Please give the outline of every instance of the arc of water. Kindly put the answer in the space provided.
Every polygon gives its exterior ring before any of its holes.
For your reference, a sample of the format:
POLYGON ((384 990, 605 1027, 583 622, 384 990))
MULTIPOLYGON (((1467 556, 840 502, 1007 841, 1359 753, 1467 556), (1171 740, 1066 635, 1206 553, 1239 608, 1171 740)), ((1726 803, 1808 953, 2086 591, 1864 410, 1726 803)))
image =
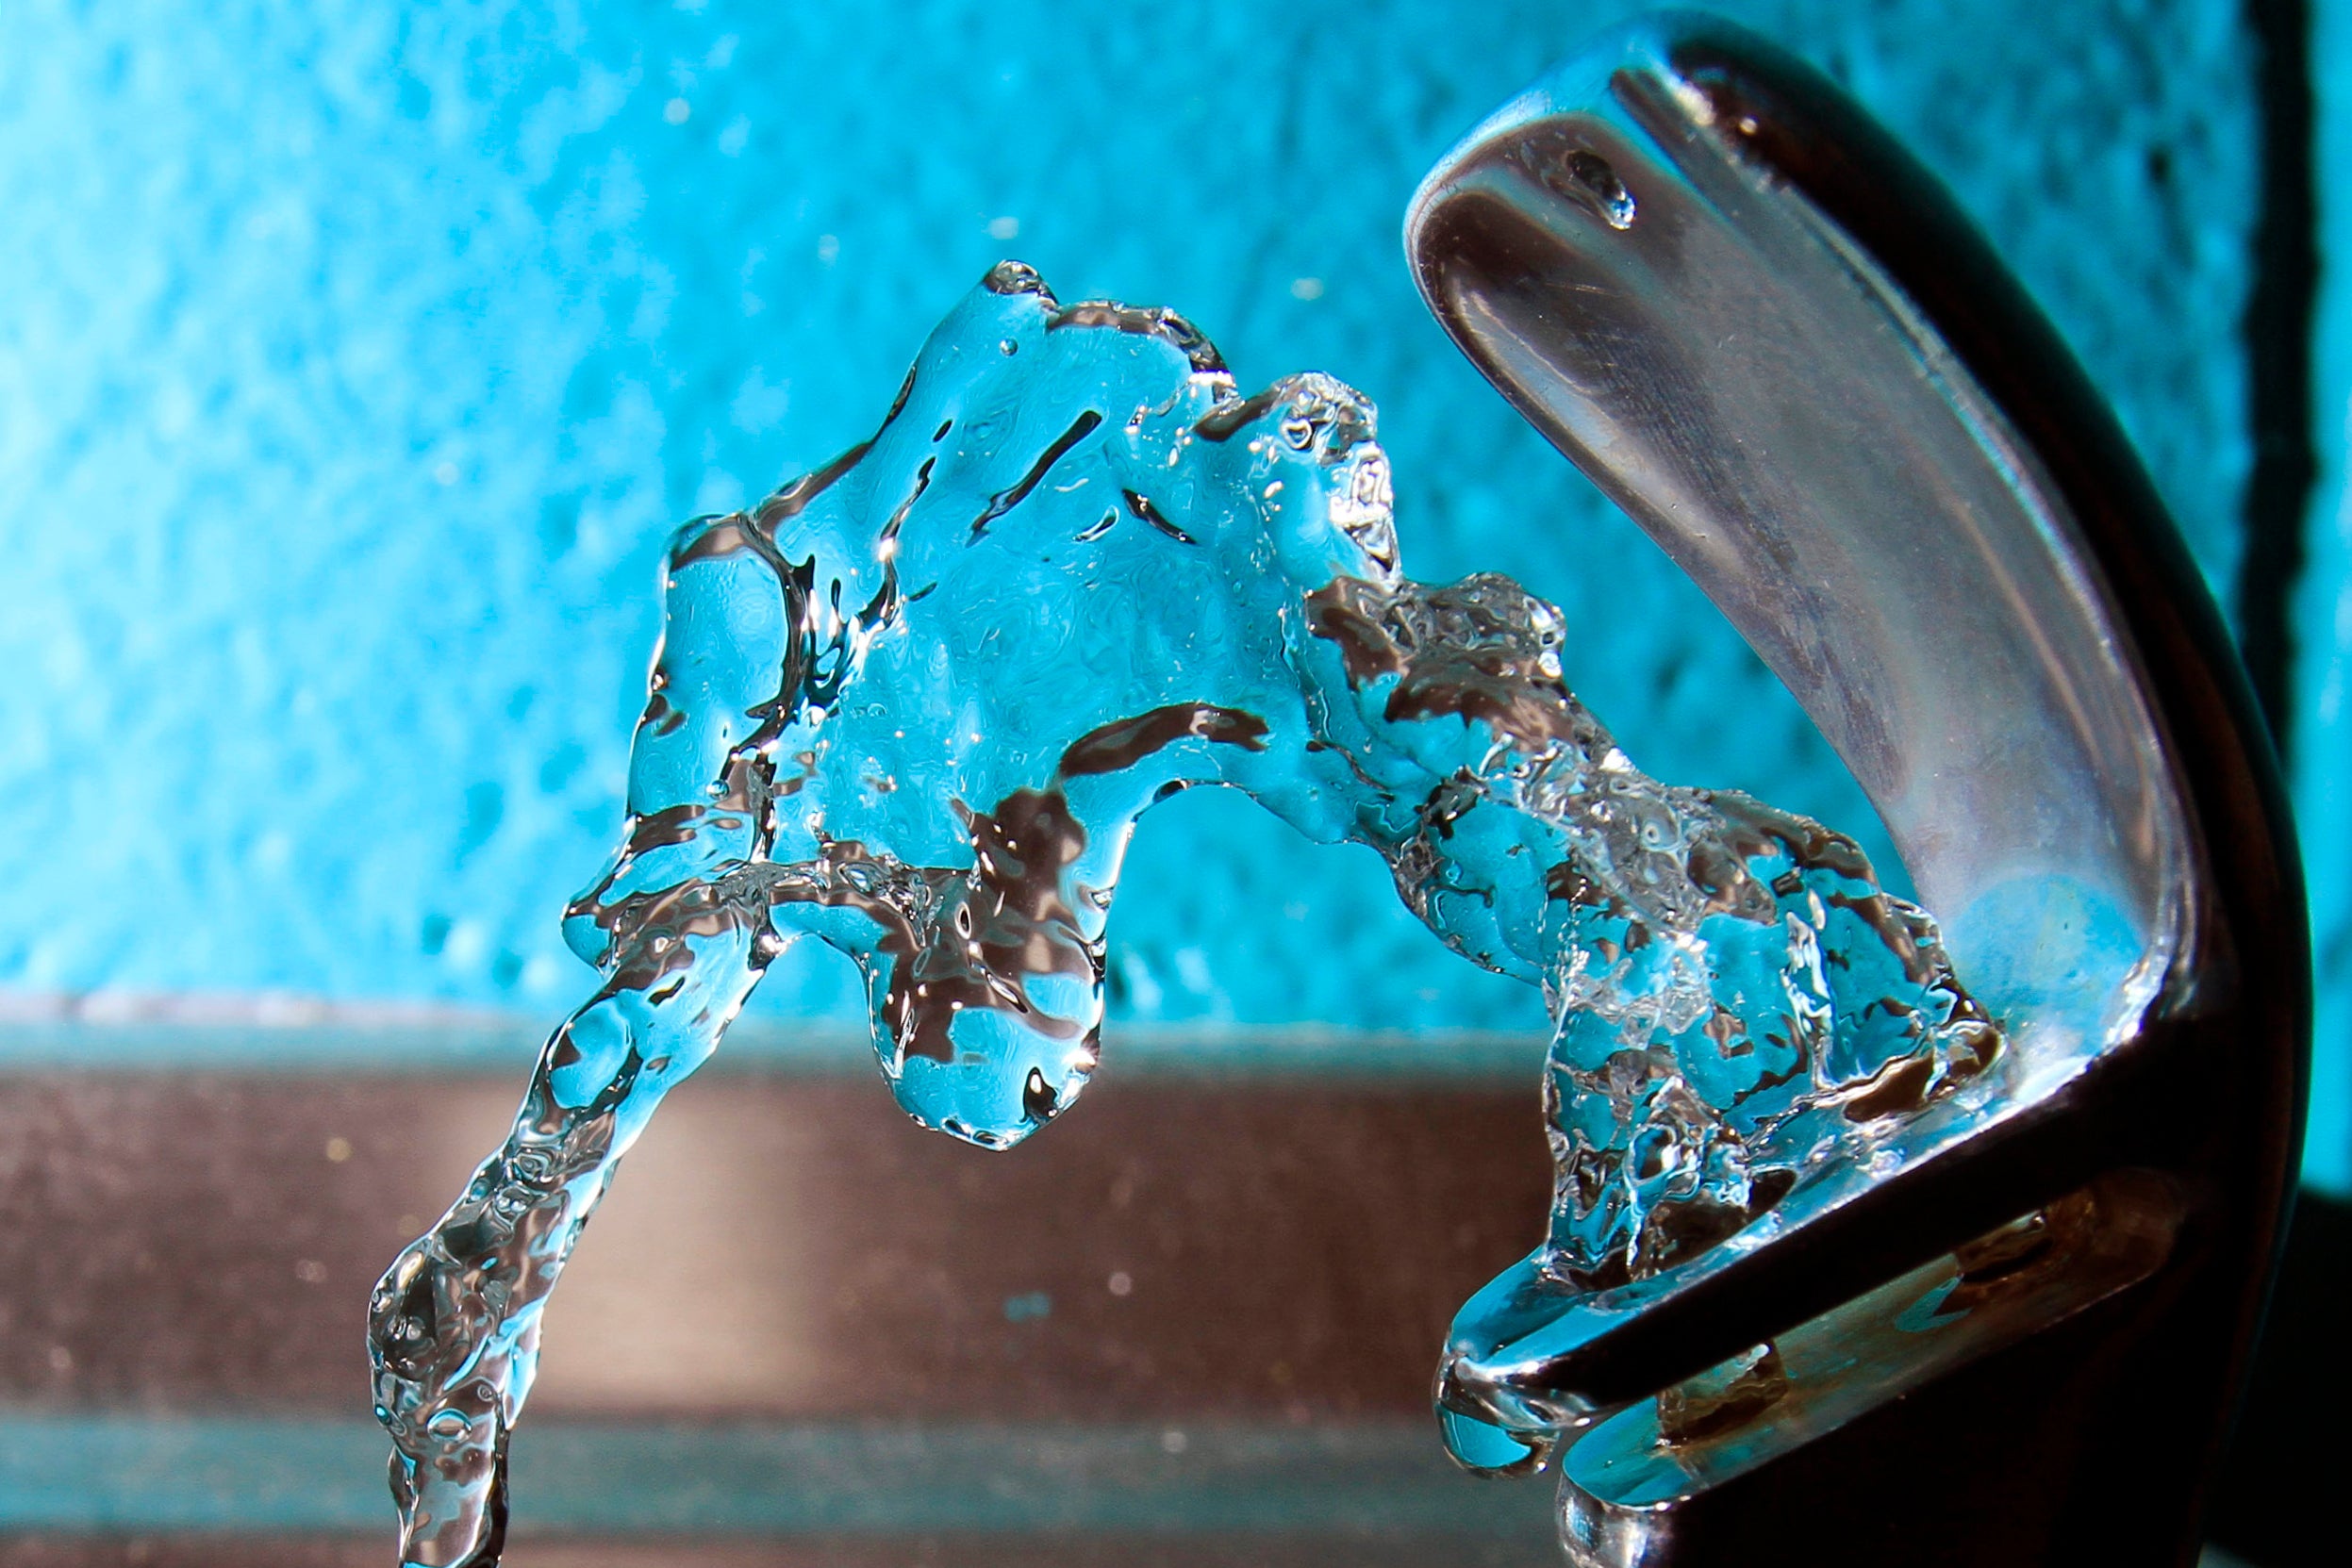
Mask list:
MULTIPOLYGON (((371 1304, 375 1407, 392 1438, 405 1562, 429 1568, 495 1563, 504 1542, 505 1447, 535 1373, 542 1306, 616 1166, 669 1091, 704 1063, 785 943, 810 933, 852 955, 867 975, 883 1075, 916 1118, 984 1147, 1009 1147, 1069 1106, 1099 1059, 1104 926, 1133 824, 1155 801, 1195 784, 1236 786, 1316 840, 1365 843, 1387 859, 1405 902, 1464 957, 1545 987, 1560 1021, 1543 1087, 1560 1180, 1547 1244, 1498 1285, 1507 1306, 1472 1333, 1515 1339, 1589 1294, 1673 1270, 1772 1208, 1805 1170, 1951 1095, 1995 1059, 2000 1036, 1952 977, 1930 919, 1882 891, 1851 839, 1740 797, 1662 784, 1641 773, 1562 682, 1560 614, 1499 576, 1431 588, 1401 577, 1372 406, 1327 376, 1295 376, 1245 400, 1201 335, 1168 312, 1058 303, 1028 270, 1004 265, 936 331, 876 438, 745 513, 689 523, 668 554, 665 636, 633 748, 626 841, 565 925, 604 982, 546 1044, 512 1131, 449 1212, 388 1271, 371 1304)), ((1530 1441, 1554 1418, 1535 1408, 1456 1412, 1457 1451, 1488 1463, 1482 1420, 1530 1441)))

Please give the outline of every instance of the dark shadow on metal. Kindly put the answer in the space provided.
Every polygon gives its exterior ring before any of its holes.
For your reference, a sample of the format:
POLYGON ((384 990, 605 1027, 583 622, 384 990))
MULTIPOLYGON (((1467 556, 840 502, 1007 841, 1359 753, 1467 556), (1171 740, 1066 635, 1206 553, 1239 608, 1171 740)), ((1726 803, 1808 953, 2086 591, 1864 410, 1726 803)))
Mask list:
POLYGON ((2342 1552, 2341 1485, 2347 1446, 2343 1415, 2352 1405, 2352 1368, 2343 1353, 2345 1303, 2352 1298, 2352 1203, 2306 1191, 2298 1199, 2270 1309, 2228 1459, 2221 1472, 2207 1520, 2208 1537, 2240 1558, 2263 1568, 2287 1568, 2329 1560, 2342 1552))
POLYGON ((1564 1539, 1580 1562, 1633 1568, 1714 1564, 2186 1564, 2259 1319, 2299 1147, 2309 1030, 2308 939, 2299 875, 2267 734, 2221 619, 2134 453, 2062 343, 1942 188, 1823 76, 1736 27, 1679 14, 1617 30, 1474 131, 1427 179, 1407 225, 1412 265, 1431 308, 1492 382, 1687 569, 1788 685, 1873 798, 1967 982, 1999 1015, 2011 1044, 1997 1071, 1888 1137, 1878 1159, 1809 1172, 1773 1213, 1710 1252, 1630 1287, 1516 1304, 1517 1319, 1458 1325, 1444 1404, 1503 1427, 1535 1410, 1578 1442, 1562 1459, 1564 1539))

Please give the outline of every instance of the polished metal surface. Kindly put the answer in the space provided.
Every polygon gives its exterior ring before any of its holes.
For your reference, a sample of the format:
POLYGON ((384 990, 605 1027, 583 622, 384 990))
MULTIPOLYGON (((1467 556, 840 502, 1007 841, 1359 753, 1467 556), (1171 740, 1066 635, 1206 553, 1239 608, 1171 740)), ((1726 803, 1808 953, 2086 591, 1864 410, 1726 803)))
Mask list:
POLYGON ((1698 582, 1790 687, 1873 799, 1963 973, 2036 970, 2032 916, 2057 887, 2130 931, 2087 984, 2114 991, 2136 963, 2166 964, 2194 856, 2162 734, 2107 584, 2084 549, 2074 504, 2029 439, 1885 268, 1770 160, 1787 124, 1775 104, 1743 98, 1757 83, 1743 40, 1697 21, 1620 30, 1494 116, 1439 163, 1414 202, 1406 240, 1423 295, 1466 354, 1698 582))

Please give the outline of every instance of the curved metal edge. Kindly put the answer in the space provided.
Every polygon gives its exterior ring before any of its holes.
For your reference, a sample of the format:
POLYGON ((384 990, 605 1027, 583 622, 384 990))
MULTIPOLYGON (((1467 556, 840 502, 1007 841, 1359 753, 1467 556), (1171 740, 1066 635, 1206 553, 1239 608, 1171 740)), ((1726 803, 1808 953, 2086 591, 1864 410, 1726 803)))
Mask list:
MULTIPOLYGON (((2188 918, 2194 935, 2147 1019, 2144 1061, 2097 1064, 2023 1125, 1901 1195, 1914 1234, 1958 1232, 1982 1214, 1978 1186, 2046 1201, 2083 1171, 2140 1162, 2182 1177, 2191 1213, 2175 1265, 2112 1319, 2140 1382, 2118 1370, 2095 1425, 2142 1441, 2122 1443, 2122 1455, 2145 1461, 2147 1434, 2161 1428, 2173 1457, 2153 1465, 2081 1453, 2065 1484, 2084 1489, 2102 1475, 2141 1494, 2164 1472, 2174 1510, 2192 1519, 2228 1425, 2283 1234, 2307 1091, 2311 966, 2301 873, 2276 757, 2219 613, 2135 453, 2056 332, 1942 186, 1824 76, 1743 28, 1682 12, 1618 28, 1561 76, 1508 106, 1463 142, 1466 149, 1537 98, 1603 79, 1615 58, 1648 57, 1715 96, 1719 121, 1744 124, 1743 154, 1800 192, 1899 286, 2042 463, 2108 589, 2168 739, 2184 804, 2205 852, 2188 918)), ((1426 302, 1446 322, 1416 247, 1421 225, 1451 157, 1416 195, 1405 233, 1426 302)), ((1636 1396, 1631 1382, 1592 1388, 1597 1409, 1636 1396)), ((1827 1257, 1838 1238, 1816 1237, 1827 1257)))

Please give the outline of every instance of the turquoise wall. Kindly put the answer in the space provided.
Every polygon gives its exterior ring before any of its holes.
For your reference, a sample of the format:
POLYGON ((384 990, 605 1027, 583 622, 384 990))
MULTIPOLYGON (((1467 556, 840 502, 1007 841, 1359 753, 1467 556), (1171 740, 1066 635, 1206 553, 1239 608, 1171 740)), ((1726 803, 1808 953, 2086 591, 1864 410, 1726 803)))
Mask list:
POLYGON ((2313 358, 2318 486, 2307 534, 2307 554, 2294 608, 2293 634, 2297 653, 2289 751, 2290 770, 2311 894, 2317 987, 2311 1114, 2306 1154, 2306 1178, 2339 1194, 2352 1194, 2352 712, 2345 711, 2352 685, 2352 491, 2347 491, 2347 443, 2352 443, 2352 280, 2337 258, 2352 257, 2352 207, 2330 174, 2352 167, 2352 0, 2314 0, 2311 73, 2317 98, 2316 186, 2322 265, 2313 358))
MULTIPOLYGON (((739 504, 867 432, 932 321, 1002 255, 1035 262, 1067 297, 1101 292, 1184 309, 1250 383, 1310 366, 1339 373, 1382 402, 1408 565, 1423 578, 1500 569, 1561 602, 1582 634, 1570 678, 1654 773, 1741 787, 1875 836, 1867 806, 1782 692, 1690 587, 1469 372, 1410 293, 1397 227, 1417 175, 1468 125, 1625 5, 1122 8, 918 0, 862 8, 760 4, 258 5, 9 0, 0 34, 0 792, 15 830, 0 838, 0 1003, 15 1014, 262 1007, 273 998, 560 1015, 589 980, 556 939, 556 913, 615 840, 626 743, 654 632, 656 546, 686 515, 739 504)), ((2253 47, 2230 0, 1760 0, 1721 6, 1830 69, 1955 186, 2114 399, 2226 602, 2238 567, 2249 449, 2242 324, 2259 170, 2253 47)), ((1190 796, 1148 821, 1112 936, 1124 1017, 1378 1027, 1532 1026, 1533 999, 1451 960, 1400 909, 1370 857, 1307 850, 1239 801, 1190 796)), ((2339 541, 2309 593, 2304 800, 2325 801, 2345 745, 2337 704, 2339 541)), ((757 1005, 779 1015, 846 1018, 853 999, 839 961, 805 949, 769 978, 757 1005)), ((2322 900, 2324 973, 2352 997, 2352 907, 2322 900)))

